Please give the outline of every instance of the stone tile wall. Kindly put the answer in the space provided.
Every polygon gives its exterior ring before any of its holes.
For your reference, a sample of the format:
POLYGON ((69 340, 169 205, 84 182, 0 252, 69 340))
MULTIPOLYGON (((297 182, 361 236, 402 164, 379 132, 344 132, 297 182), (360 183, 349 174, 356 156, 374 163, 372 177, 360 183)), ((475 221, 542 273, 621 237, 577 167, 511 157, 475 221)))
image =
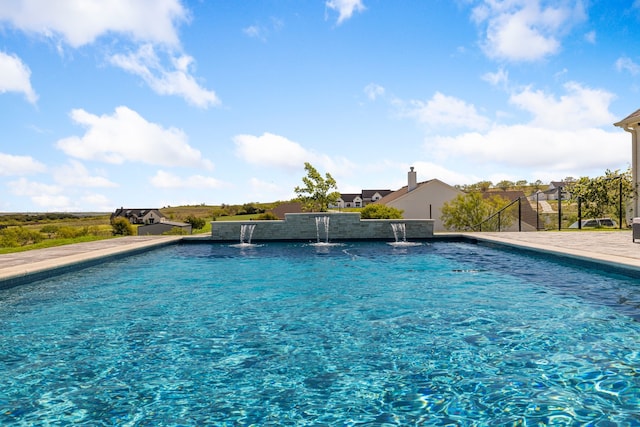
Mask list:
MULTIPOLYGON (((292 240, 303 241, 318 241, 316 222, 316 217, 329 217, 329 241, 348 240, 366 240, 371 239, 395 241, 391 223, 404 223, 407 240, 433 238, 433 220, 426 219, 398 220, 360 219, 360 213, 355 212, 345 213, 332 213, 291 213, 285 215, 285 220, 271 221, 213 221, 211 234, 212 240, 219 241, 239 242, 242 225, 255 225, 252 236, 252 242, 273 240, 282 241, 292 240)), ((320 241, 326 241, 325 232, 321 224, 320 233, 320 241)))

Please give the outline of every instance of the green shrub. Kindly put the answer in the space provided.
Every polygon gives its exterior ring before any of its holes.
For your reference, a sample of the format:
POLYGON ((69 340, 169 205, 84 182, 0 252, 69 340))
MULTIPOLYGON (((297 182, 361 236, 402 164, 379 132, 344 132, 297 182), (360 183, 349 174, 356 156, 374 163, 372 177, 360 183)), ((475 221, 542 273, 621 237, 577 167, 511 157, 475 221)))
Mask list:
POLYGON ((126 218, 118 217, 113 219, 111 223, 113 235, 117 235, 128 236, 136 234, 134 228, 131 224, 126 218))
POLYGON ((396 208, 378 204, 370 204, 361 209, 361 218, 366 219, 401 219, 403 211, 396 208))
POLYGON ((206 221, 204 218, 200 218, 196 217, 193 215, 189 215, 185 220, 185 222, 190 224, 191 225, 193 230, 205 228, 203 227, 206 225, 206 221))
POLYGON ((58 231, 60 227, 55 225, 50 224, 43 226, 40 230, 40 232, 48 235, 49 238, 53 238, 56 234, 58 231))
POLYGON ((266 212, 261 214, 256 218, 259 220, 279 220, 279 219, 276 215, 271 212, 266 212))
POLYGON ((31 244, 38 243, 44 240, 44 236, 39 231, 31 230, 21 227, 12 227, 0 230, 0 246, 5 247, 14 247, 25 246, 31 244))

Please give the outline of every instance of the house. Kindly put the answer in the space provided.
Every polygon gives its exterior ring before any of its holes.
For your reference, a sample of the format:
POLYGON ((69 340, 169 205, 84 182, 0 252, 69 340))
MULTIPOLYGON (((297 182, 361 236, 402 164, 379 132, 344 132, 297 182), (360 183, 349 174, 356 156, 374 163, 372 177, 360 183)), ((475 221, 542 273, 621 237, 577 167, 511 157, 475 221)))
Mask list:
POLYGON ((363 207, 370 203, 374 203, 378 201, 393 191, 386 189, 384 190, 362 190, 362 195, 363 207))
POLYGON ((178 228, 183 230, 185 234, 192 234, 192 225, 187 223, 164 220, 158 222, 141 225, 137 228, 137 232, 139 236, 148 235, 160 235, 172 232, 174 228, 178 228))
POLYGON ((329 206, 332 208, 358 208, 363 207, 371 203, 374 203, 381 199, 386 195, 392 192, 391 190, 381 190, 372 189, 368 190, 362 190, 361 193, 342 193, 336 204, 329 206))
POLYGON ((381 204, 399 209, 403 211, 403 217, 407 219, 434 219, 434 232, 445 231, 444 227, 441 220, 441 209, 445 202, 449 202, 459 195, 464 194, 462 191, 437 179, 433 179, 422 182, 417 182, 417 175, 413 166, 408 173, 408 185, 396 191, 391 192, 375 202, 381 204))
POLYGON ((360 193, 341 193, 341 196, 333 207, 342 208, 358 208, 363 207, 363 200, 360 193))
POLYGON ((167 217, 161 213, 158 209, 126 209, 122 207, 116 210, 111 216, 111 221, 115 218, 120 217, 127 219, 131 224, 152 224, 160 222, 167 217))
POLYGON ((539 200, 558 200, 558 193, 559 188, 562 196, 562 200, 568 200, 570 197, 570 193, 566 191, 567 187, 571 184, 568 182, 552 181, 549 185, 548 189, 543 192, 546 197, 545 199, 539 198, 539 200))

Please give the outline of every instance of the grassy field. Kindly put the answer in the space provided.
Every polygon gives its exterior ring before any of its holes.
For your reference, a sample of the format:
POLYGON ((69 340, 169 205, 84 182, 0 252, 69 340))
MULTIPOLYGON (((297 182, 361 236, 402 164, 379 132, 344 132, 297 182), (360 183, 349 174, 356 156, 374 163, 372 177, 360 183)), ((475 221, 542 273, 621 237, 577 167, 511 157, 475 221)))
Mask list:
MULTIPOLYGON (((76 243, 114 238, 110 221, 110 213, 82 214, 55 214, 43 213, 41 214, 8 214, 0 215, 0 254, 18 252, 27 250, 58 246, 76 243)), ((245 214, 233 214, 247 208, 263 211, 270 208, 275 204, 253 204, 249 206, 207 206, 203 205, 193 206, 165 207, 159 210, 169 219, 175 221, 184 221, 189 217, 193 217, 205 219, 205 226, 201 229, 193 230, 194 234, 211 233, 211 220, 226 221, 238 221, 256 219, 261 213, 245 214)))

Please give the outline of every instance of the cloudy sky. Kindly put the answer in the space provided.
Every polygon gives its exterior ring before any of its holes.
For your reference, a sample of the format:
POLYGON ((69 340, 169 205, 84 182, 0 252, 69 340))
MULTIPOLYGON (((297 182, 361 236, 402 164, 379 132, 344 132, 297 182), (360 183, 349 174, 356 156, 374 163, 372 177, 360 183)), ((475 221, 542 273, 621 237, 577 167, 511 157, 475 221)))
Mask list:
POLYGON ((158 207, 191 204, 227 204, 289 200, 304 174, 304 161, 335 177, 341 192, 358 192, 362 189, 396 189, 405 184, 408 167, 415 166, 419 181, 436 178, 452 184, 469 184, 484 180, 560 180, 568 176, 599 176, 607 169, 627 169, 631 159, 631 136, 611 124, 640 108, 640 0, 271 0, 249 1, 207 0, 86 0, 81 1, 3 0, 0 5, 0 212, 45 211, 112 211, 119 207, 158 207))

